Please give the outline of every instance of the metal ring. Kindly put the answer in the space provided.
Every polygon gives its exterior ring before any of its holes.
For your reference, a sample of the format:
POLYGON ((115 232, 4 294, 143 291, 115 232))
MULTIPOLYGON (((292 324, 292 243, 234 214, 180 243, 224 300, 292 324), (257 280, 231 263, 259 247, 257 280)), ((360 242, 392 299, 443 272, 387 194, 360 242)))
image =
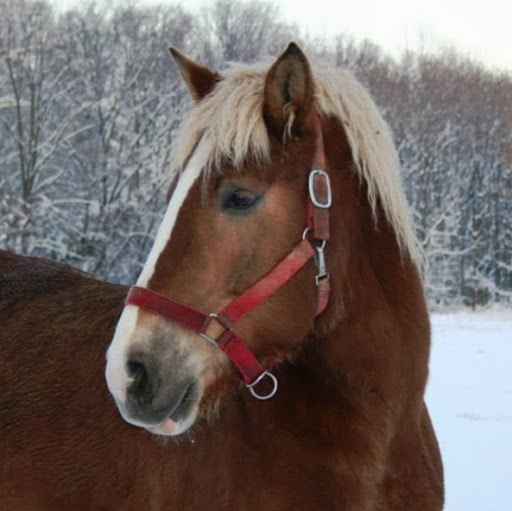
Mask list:
POLYGON ((267 400, 271 398, 276 394, 278 387, 278 382, 276 377, 272 373, 265 371, 252 383, 246 385, 253 397, 259 400, 267 400), (266 395, 259 395, 254 389, 254 387, 267 376, 271 379, 273 386, 272 390, 266 395))
MULTIPOLYGON (((306 227, 303 232, 302 238, 303 240, 307 239, 308 233, 310 232, 310 228, 308 227, 306 227)), ((324 239, 320 245, 315 246, 316 249, 322 250, 325 248, 326 244, 326 240, 324 239)))

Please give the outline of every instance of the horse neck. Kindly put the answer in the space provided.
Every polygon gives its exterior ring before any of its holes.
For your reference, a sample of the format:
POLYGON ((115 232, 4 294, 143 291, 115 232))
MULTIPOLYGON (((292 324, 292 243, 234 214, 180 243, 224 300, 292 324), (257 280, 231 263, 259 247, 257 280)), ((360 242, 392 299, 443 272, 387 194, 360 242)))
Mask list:
POLYGON ((384 211, 378 206, 376 225, 367 197, 367 190, 358 177, 345 163, 351 160, 351 152, 347 143, 340 139, 341 128, 334 119, 324 123, 327 158, 334 194, 330 218, 331 236, 326 248, 327 266, 331 276, 332 290, 328 307, 317 319, 315 328, 292 363, 284 363, 275 369, 280 383, 278 394, 263 406, 244 393, 233 405, 238 412, 232 415, 247 426, 261 423, 264 427, 255 427, 255 431, 267 431, 270 424, 300 424, 302 429, 325 433, 334 444, 339 438, 339 421, 348 421, 352 414, 364 413, 366 420, 375 421, 369 415, 390 406, 400 415, 407 403, 412 403, 416 416, 421 405, 427 371, 429 343, 429 324, 422 283, 418 270, 408 254, 401 254, 394 230, 386 223, 384 211), (376 401, 378 405, 361 410, 367 405, 376 401))
POLYGON ((253 399, 244 389, 231 395, 221 416, 225 419, 219 429, 213 428, 221 446, 223 438, 243 437, 263 458, 281 448, 283 441, 288 447, 288 453, 297 448, 298 457, 317 456, 322 453, 332 460, 337 460, 335 452, 354 453, 353 467, 359 464, 360 451, 353 446, 365 445, 371 456, 379 457, 382 448, 396 432, 396 424, 409 425, 420 416, 428 356, 428 320, 420 277, 413 263, 405 257, 401 258, 393 231, 385 225, 375 226, 370 210, 361 223, 337 210, 332 218, 333 225, 328 262, 333 288, 328 309, 318 318, 315 328, 292 363, 285 362, 274 368, 280 387, 275 397, 263 404, 253 399), (351 227, 334 222, 341 217, 348 221, 351 227), (375 428, 360 427, 374 423, 375 428))
POLYGON ((328 264, 333 286, 329 308, 317 321, 317 326, 301 359, 302 371, 318 381, 336 400, 342 394, 345 399, 357 403, 368 393, 386 395, 403 390, 404 382, 418 395, 422 395, 426 378, 429 349, 429 322, 421 278, 418 269, 407 254, 401 254, 393 229, 387 224, 382 210, 377 211, 379 220, 377 226, 366 198, 366 190, 355 182, 351 194, 358 199, 352 202, 346 197, 340 201, 342 207, 332 219, 343 219, 332 231, 330 260, 328 264))

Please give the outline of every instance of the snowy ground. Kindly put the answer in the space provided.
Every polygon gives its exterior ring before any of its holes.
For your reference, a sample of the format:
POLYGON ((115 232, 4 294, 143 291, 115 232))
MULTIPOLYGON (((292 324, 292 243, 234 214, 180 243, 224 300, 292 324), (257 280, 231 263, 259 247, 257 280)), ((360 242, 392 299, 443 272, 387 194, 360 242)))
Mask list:
POLYGON ((433 315, 433 345, 430 382, 427 392, 427 400, 441 447, 445 468, 446 502, 445 511, 512 511, 512 310, 500 313, 472 314, 465 313, 433 315))

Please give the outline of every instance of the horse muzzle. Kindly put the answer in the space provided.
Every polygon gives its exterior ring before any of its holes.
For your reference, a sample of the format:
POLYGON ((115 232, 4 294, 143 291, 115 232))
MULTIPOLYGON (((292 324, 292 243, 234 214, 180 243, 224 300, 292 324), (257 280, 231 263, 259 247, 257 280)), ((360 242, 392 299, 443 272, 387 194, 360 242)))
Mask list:
POLYGON ((108 387, 115 400, 122 417, 130 424, 147 429, 154 433, 170 435, 180 434, 192 425, 197 416, 204 387, 205 367, 211 357, 204 350, 206 343, 198 336, 157 318, 151 320, 152 324, 132 329, 129 336, 125 336, 126 332, 122 328, 117 332, 107 355, 106 376, 108 387))
POLYGON ((177 424, 188 416, 193 405, 197 400, 199 384, 196 379, 178 368, 164 376, 158 362, 152 357, 138 353, 129 357, 126 363, 126 370, 131 380, 126 391, 125 409, 128 415, 140 422, 150 425, 160 424, 169 418, 177 424))

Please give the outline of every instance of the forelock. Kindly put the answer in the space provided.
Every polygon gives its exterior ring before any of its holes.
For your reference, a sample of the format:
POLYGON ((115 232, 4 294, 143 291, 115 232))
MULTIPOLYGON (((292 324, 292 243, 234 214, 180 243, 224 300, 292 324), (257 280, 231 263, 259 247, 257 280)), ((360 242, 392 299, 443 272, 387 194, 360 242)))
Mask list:
MULTIPOLYGON (((368 200, 376 221, 378 212, 377 201, 381 204, 387 220, 395 232, 398 244, 402 252, 407 252, 420 268, 423 262, 423 252, 414 232, 408 204, 402 186, 398 156, 390 130, 368 93, 353 75, 348 71, 312 65, 315 92, 314 107, 321 114, 338 119, 345 131, 359 177, 367 184, 368 200)), ((270 143, 263 115, 265 77, 274 60, 268 60, 250 66, 234 64, 222 72, 223 78, 208 96, 193 107, 175 141, 171 165, 174 173, 182 171, 200 139, 209 150, 203 172, 206 181, 213 172, 222 172, 222 163, 227 163, 234 170, 240 169, 248 159, 262 165, 268 164, 270 159, 270 143)))

